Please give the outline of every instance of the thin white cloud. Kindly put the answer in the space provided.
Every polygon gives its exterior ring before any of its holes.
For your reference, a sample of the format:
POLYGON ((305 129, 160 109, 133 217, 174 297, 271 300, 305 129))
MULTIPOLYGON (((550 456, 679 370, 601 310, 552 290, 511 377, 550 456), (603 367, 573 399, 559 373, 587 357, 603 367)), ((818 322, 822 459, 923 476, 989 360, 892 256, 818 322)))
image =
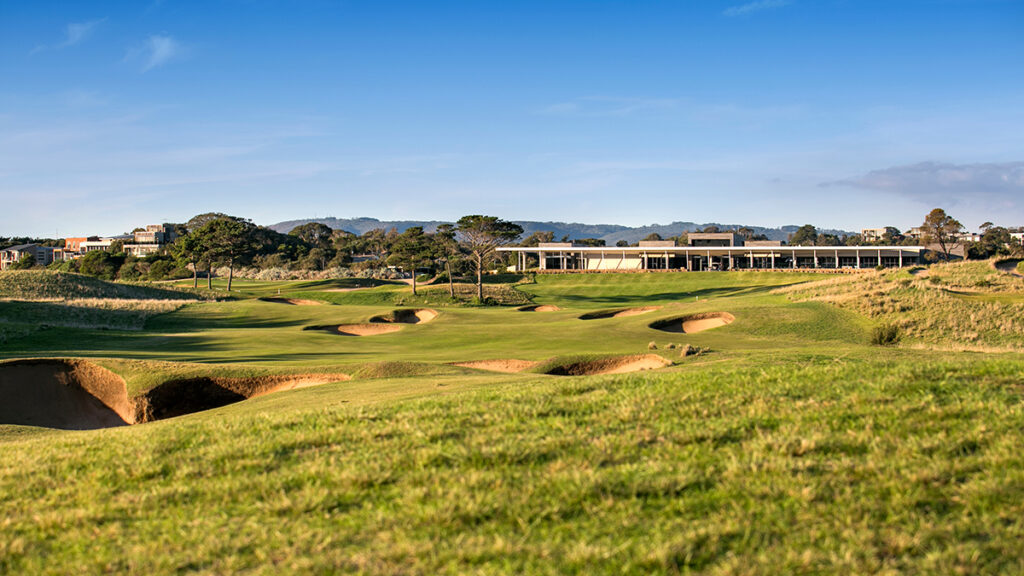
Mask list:
POLYGON ((1024 160, 1013 162, 962 164, 938 162, 924 162, 870 171, 863 175, 841 180, 821 183, 819 187, 849 187, 893 193, 917 200, 929 202, 955 202, 962 199, 983 196, 1017 207, 1024 196, 1024 160))
POLYGON ((583 97, 572 101, 553 104, 543 108, 538 112, 543 115, 562 116, 580 116, 593 117, 626 116, 641 112, 674 108, 680 101, 676 99, 637 98, 593 97, 583 97))
POLYGON ((162 66, 171 61, 184 55, 185 49, 179 42, 169 35, 151 35, 148 39, 143 50, 145 60, 142 71, 144 72, 154 68, 162 66))
POLYGON ((107 20, 107 18, 102 18, 85 22, 73 23, 67 24, 65 30, 65 37, 63 41, 57 44, 51 45, 41 45, 32 50, 32 54, 49 49, 58 50, 71 47, 80 44, 90 37, 98 26, 107 20))
POLYGON ((746 16, 757 12, 784 7, 793 3, 793 0, 757 0, 748 3, 731 7, 723 11, 723 16, 732 17, 746 16))

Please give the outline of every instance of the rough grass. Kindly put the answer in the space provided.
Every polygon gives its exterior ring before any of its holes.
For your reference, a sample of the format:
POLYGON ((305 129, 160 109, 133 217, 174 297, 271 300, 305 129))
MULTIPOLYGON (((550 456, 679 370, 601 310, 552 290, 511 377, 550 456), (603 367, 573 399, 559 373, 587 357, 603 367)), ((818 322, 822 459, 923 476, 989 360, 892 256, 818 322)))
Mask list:
POLYGON ((7 299, 28 300, 73 299, 126 299, 149 300, 193 300, 197 297, 194 293, 168 288, 159 288, 149 285, 108 282, 80 274, 42 270, 12 270, 0 272, 0 297, 7 299))
POLYGON ((933 266, 915 275, 901 269, 846 276, 779 289, 775 293, 785 294, 792 301, 811 300, 825 302, 850 310, 898 330, 911 344, 940 346, 979 350, 1024 350, 1024 281, 1007 274, 996 272, 987 262, 961 262, 933 266))
POLYGON ((566 574, 639 574, 696 572, 723 574, 837 573, 1008 574, 1024 570, 1024 458, 1018 448, 1024 440, 1019 362, 963 361, 922 365, 910 361, 895 364, 851 362, 730 369, 707 367, 679 373, 525 380, 457 394, 356 406, 338 402, 352 382, 302 390, 202 415, 126 429, 56 435, 8 437, 0 457, 0 510, 5 536, 0 542, 0 571, 5 573, 354 572, 373 574, 566 574))

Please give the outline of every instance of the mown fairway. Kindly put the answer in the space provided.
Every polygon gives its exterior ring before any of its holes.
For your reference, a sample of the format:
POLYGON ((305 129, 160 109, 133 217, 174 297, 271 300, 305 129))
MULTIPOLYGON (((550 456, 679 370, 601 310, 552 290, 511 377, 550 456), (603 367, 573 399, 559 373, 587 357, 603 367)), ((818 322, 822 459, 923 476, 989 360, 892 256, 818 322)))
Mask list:
MULTIPOLYGON (((81 432, 0 426, 0 573, 208 573, 357 572, 382 574, 489 573, 664 573, 765 574, 794 573, 1021 573, 1024 569, 1024 363, 1022 334, 994 336, 988 326, 977 331, 1000 347, 985 354, 955 351, 961 336, 916 335, 919 324, 907 324, 897 346, 872 346, 873 327, 898 320, 903 301, 920 308, 935 288, 964 292, 950 277, 977 284, 990 272, 958 269, 937 283, 884 276, 853 298, 873 298, 886 282, 887 308, 876 313, 835 296, 843 287, 772 289, 823 278, 810 274, 748 273, 546 276, 513 288, 535 303, 560 307, 554 312, 520 312, 514 307, 452 307, 438 286, 413 299, 407 286, 386 285, 343 293, 347 282, 238 283, 242 300, 193 303, 147 320, 141 331, 62 327, 30 330, 0 343, 0 357, 87 357, 123 376, 132 395, 173 377, 301 372, 343 372, 354 379, 251 399, 218 409, 135 426, 81 432), (496 359, 544 360, 652 352, 675 363, 661 370, 619 375, 564 377, 536 373, 500 374, 449 365, 455 362, 496 359), (359 323, 400 307, 431 307, 438 318, 388 334, 358 337, 302 329, 308 326, 359 323), (665 333, 648 327, 657 320, 706 312, 729 312, 734 323, 696 334, 665 333), (642 306, 662 307, 640 315, 581 321, 582 314, 642 306), (307 307, 260 301, 257 296, 324 301, 307 307), (685 343, 703 352, 682 358, 677 346, 685 343)), ((936 313, 959 313, 975 299, 984 298, 984 318, 1019 313, 1018 285, 999 277, 936 313)), ((24 314, 24 303, 0 303, 0 316, 24 314)))

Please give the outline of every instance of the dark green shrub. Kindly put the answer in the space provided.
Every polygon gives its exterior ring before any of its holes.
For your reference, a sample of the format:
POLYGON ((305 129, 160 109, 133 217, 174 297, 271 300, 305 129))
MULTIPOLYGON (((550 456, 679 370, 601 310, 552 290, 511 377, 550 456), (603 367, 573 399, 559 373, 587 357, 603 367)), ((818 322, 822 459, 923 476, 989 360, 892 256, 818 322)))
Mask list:
POLYGON ((901 339, 901 333, 899 327, 894 324, 887 323, 876 326, 873 331, 871 341, 873 345, 888 346, 894 345, 901 339))

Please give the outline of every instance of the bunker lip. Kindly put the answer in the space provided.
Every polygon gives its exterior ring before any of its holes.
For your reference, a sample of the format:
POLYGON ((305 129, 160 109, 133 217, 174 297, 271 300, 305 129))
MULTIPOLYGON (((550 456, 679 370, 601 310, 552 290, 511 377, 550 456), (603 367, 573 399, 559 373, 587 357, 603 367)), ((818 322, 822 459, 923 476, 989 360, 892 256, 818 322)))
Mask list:
POLYGON ((303 306, 322 305, 323 303, 318 301, 305 299, 300 299, 276 297, 262 297, 258 300, 265 302, 282 304, 303 306))
POLYGON ((725 312, 708 312, 682 316, 655 321, 649 325, 650 328, 671 333, 693 334, 727 325, 733 322, 735 318, 732 314, 725 312))
POLYGON ((385 324, 418 324, 430 322, 436 318, 439 314, 436 310, 425 308, 419 309, 396 309, 387 314, 374 316, 370 319, 370 323, 385 324))
POLYGON ((491 360, 482 360, 453 363, 450 365, 495 372, 508 373, 516 373, 533 368, 539 364, 539 362, 515 359, 493 359, 491 360))
POLYGON ((274 375, 251 377, 200 377, 170 380, 150 389, 136 400, 136 422, 146 422, 170 418, 221 407, 244 400, 281 391, 297 389, 351 379, 347 374, 301 374, 297 375, 274 375))
POLYGON ((633 316, 652 312, 661 309, 661 306, 647 306, 643 307, 639 307, 605 310, 587 313, 578 317, 582 320, 589 320, 615 318, 633 316))
POLYGON ((565 376, 620 374, 662 368, 671 364, 670 361, 656 354, 640 354, 642 355, 619 356, 600 358, 592 360, 571 361, 548 368, 544 373, 552 375, 565 376))
POLYGON ((302 330, 318 330, 342 336, 369 336, 395 332, 403 329, 403 326, 389 323, 367 323, 363 324, 322 325, 308 326, 302 330))
POLYGON ((0 424, 24 425, 67 430, 83 430, 107 428, 147 422, 207 410, 265 394, 350 379, 347 374, 300 374, 247 377, 200 377, 167 381, 133 398, 128 397, 125 381, 119 376, 100 366, 87 361, 74 359, 27 359, 0 362, 0 424))
POLYGON ((560 307, 552 305, 528 305, 517 308, 518 311, 525 312, 550 312, 559 311, 562 309, 560 307))

